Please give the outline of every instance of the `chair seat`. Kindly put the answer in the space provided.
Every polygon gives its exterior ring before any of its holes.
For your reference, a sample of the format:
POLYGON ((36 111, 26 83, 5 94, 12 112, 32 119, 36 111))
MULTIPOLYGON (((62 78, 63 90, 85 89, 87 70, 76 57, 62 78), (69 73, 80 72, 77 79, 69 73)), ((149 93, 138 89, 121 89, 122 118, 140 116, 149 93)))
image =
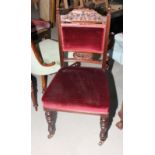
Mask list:
POLYGON ((108 80, 107 73, 102 71, 101 69, 92 68, 80 67, 67 67, 59 70, 59 71, 54 78, 44 94, 42 98, 44 108, 50 110, 67 111, 74 112, 78 112, 94 114, 107 114, 109 111, 109 106, 110 104, 109 97, 108 80))

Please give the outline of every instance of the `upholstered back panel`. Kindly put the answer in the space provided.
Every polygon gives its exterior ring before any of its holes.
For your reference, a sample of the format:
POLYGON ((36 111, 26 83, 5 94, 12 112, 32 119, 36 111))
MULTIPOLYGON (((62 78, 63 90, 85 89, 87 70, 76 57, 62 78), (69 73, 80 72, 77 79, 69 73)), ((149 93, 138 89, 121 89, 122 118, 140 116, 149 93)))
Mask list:
POLYGON ((98 53, 103 53, 104 45, 105 29, 105 25, 103 24, 92 24, 87 25, 77 24, 62 24, 61 26, 62 44, 62 49, 64 52, 67 51, 80 51, 98 53))

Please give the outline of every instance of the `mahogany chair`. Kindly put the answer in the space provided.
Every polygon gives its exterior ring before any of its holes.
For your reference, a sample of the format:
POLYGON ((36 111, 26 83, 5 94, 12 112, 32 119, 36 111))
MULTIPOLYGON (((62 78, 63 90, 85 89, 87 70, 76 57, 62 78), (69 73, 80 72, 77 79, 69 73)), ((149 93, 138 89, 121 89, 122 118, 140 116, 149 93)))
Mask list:
MULTIPOLYGON (((50 138, 54 135, 55 131, 55 115, 57 111, 73 112, 80 113, 99 115, 101 128, 100 135, 100 140, 99 145, 101 145, 106 139, 108 135, 109 121, 110 99, 108 77, 108 72, 106 69, 106 61, 108 44, 108 40, 110 25, 111 18, 110 11, 108 13, 103 19, 99 14, 95 12, 96 16, 95 20, 91 20, 78 21, 74 15, 75 19, 64 21, 64 16, 60 15, 60 11, 58 7, 57 12, 57 22, 59 34, 59 46, 61 65, 62 68, 59 70, 47 89, 46 90, 42 98, 43 105, 45 112, 46 119, 48 124, 48 129, 49 133, 48 138, 50 138), (70 58, 66 58, 66 54, 72 51, 77 52, 96 53, 102 55, 103 60, 83 59, 76 59, 76 57, 70 58), (100 68, 80 67, 79 62, 93 63, 103 66, 100 68), (67 62, 71 62, 73 61, 77 62, 75 64, 67 67, 64 64, 67 62), (101 21, 97 19, 101 17, 101 21)), ((95 13, 93 10, 85 9, 87 10, 82 9, 82 16, 85 15, 91 16, 91 13, 95 13), (86 14, 90 11, 90 14, 86 14)), ((74 14, 73 11, 69 13, 74 14)), ((72 10, 76 12, 78 10, 72 10)))

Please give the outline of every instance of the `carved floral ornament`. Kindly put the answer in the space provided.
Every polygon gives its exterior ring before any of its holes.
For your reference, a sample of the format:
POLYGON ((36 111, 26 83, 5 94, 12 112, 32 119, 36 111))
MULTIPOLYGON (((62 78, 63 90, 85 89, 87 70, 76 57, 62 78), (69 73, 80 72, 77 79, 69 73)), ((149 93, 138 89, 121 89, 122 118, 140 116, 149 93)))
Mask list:
POLYGON ((95 11, 91 9, 83 8, 81 9, 75 9, 70 12, 69 13, 65 15, 61 15, 61 21, 64 22, 70 23, 73 22, 87 22, 100 23, 104 23, 106 19, 106 18, 95 11))

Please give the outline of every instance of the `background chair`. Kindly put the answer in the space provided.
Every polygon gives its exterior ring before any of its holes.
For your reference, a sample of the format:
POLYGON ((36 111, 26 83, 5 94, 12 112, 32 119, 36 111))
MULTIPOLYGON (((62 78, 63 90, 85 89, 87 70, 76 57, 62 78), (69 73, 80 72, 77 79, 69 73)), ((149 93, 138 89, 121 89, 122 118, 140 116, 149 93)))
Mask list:
MULTIPOLYGON (((58 7, 57 14, 57 20, 59 35, 59 40, 60 60, 62 68, 58 72, 43 95, 42 100, 46 118, 48 125, 48 129, 49 133, 48 138, 50 138, 54 135, 55 131, 55 119, 56 111, 62 111, 82 113, 99 115, 101 119, 100 120, 101 129, 100 136, 100 146, 106 139, 108 134, 109 122, 110 100, 108 74, 106 70, 106 61, 108 44, 108 40, 110 25, 110 21, 111 17, 110 12, 106 15, 108 16, 102 18, 99 14, 95 12, 95 19, 82 21, 76 21, 77 19, 75 15, 75 20, 71 18, 72 20, 67 22, 63 21, 64 16, 60 16, 58 7), (71 51, 76 52, 96 53, 102 55, 102 60, 97 61, 97 60, 80 59, 76 59, 76 57, 70 58, 66 57, 66 53, 70 53, 71 51), (97 64, 103 66, 100 68, 96 68, 80 67, 80 63, 76 63, 68 67, 65 67, 65 62, 73 62, 71 61, 80 62, 84 62, 97 64), (101 21, 97 21, 100 16, 101 21)), ((86 17, 90 15, 95 11, 86 9, 87 10, 82 9, 82 15, 86 17)), ((72 10, 76 12, 78 10, 72 10)), ((75 12, 71 12, 72 15, 75 12)), ((67 15, 70 16, 70 14, 67 15)))
POLYGON ((33 40, 36 43, 42 40, 42 38, 50 39, 51 37, 51 28, 54 26, 55 22, 56 15, 55 14, 56 10, 55 7, 55 0, 33 0, 31 4, 32 5, 36 6, 39 9, 35 10, 34 10, 32 6, 31 10, 32 14, 31 15, 31 24, 32 22, 31 31, 31 35, 33 40))
POLYGON ((49 22, 48 21, 44 21, 39 19, 31 19, 31 37, 33 41, 33 42, 37 43, 44 39, 50 39, 51 37, 51 26, 49 22))
POLYGON ((37 49, 35 44, 33 42, 31 45, 31 74, 35 75, 39 75, 41 77, 42 83, 42 88, 43 92, 45 91, 47 83, 47 75, 49 75, 57 72, 60 68, 60 61, 59 54, 58 43, 49 39, 45 40, 44 40, 39 43, 40 51, 41 55, 39 55, 39 51, 37 49))

